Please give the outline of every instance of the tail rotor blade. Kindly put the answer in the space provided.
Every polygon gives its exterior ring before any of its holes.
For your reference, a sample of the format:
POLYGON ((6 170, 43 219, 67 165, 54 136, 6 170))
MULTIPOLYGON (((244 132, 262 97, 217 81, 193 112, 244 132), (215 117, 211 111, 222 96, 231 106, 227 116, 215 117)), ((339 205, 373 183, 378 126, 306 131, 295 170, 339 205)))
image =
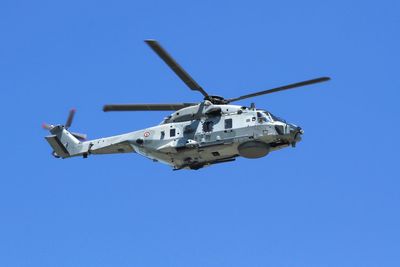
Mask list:
POLYGON ((43 129, 47 130, 51 131, 50 130, 54 128, 54 126, 50 124, 44 123, 43 122, 42 127, 43 129))
POLYGON ((65 129, 67 129, 71 126, 76 110, 77 109, 71 109, 68 116, 67 120, 65 124, 65 129))
POLYGON ((71 134, 79 140, 83 141, 87 139, 87 135, 85 134, 80 133, 76 132, 71 132, 71 134))
MULTIPOLYGON (((42 124, 42 128, 51 132, 55 127, 63 127, 66 131, 71 126, 76 110, 77 109, 71 109, 67 118, 67 120, 64 126, 60 125, 55 126, 50 124, 44 123, 42 124)), ((76 138, 81 141, 83 141, 87 139, 87 135, 82 133, 74 132, 70 132, 70 134, 76 138)))

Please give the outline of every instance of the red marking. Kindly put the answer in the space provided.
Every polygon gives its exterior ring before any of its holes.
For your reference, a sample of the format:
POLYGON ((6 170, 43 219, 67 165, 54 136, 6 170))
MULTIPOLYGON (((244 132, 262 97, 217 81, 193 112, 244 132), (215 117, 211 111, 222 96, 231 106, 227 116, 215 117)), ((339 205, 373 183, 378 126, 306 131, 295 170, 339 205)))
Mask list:
POLYGON ((144 135, 144 137, 149 137, 150 136, 150 132, 145 132, 144 135))

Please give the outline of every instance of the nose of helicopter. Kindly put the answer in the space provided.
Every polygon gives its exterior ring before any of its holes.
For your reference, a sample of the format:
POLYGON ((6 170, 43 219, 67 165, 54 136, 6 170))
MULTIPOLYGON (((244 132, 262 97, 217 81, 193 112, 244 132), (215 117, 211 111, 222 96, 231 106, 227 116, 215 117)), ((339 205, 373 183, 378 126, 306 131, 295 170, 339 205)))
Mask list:
POLYGON ((304 130, 300 127, 295 125, 290 124, 290 133, 293 139, 293 143, 291 144, 294 144, 302 140, 302 135, 304 134, 304 130))

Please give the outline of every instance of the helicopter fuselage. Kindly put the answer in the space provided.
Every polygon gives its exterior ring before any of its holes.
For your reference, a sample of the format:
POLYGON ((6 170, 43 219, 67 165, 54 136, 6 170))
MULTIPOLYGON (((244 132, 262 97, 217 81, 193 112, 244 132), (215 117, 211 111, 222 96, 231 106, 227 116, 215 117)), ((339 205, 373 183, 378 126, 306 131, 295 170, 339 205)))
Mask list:
POLYGON ((176 111, 159 125, 141 130, 121 135, 89 141, 82 143, 82 149, 87 152, 80 155, 135 152, 155 161, 165 163, 176 169, 186 168, 191 169, 198 169, 205 166, 235 160, 236 157, 241 156, 248 158, 257 158, 265 156, 270 152, 292 145, 293 146, 300 140, 303 132, 300 127, 295 126, 275 117, 267 111, 235 105, 214 105, 210 103, 204 102, 196 106, 189 107, 176 111))

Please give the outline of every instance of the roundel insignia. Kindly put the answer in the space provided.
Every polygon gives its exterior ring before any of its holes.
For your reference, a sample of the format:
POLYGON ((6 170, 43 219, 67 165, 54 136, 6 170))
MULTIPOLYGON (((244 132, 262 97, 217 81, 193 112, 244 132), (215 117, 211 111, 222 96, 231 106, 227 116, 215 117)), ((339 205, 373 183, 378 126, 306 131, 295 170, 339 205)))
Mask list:
POLYGON ((145 132, 144 135, 144 137, 149 137, 150 136, 150 132, 145 132))

